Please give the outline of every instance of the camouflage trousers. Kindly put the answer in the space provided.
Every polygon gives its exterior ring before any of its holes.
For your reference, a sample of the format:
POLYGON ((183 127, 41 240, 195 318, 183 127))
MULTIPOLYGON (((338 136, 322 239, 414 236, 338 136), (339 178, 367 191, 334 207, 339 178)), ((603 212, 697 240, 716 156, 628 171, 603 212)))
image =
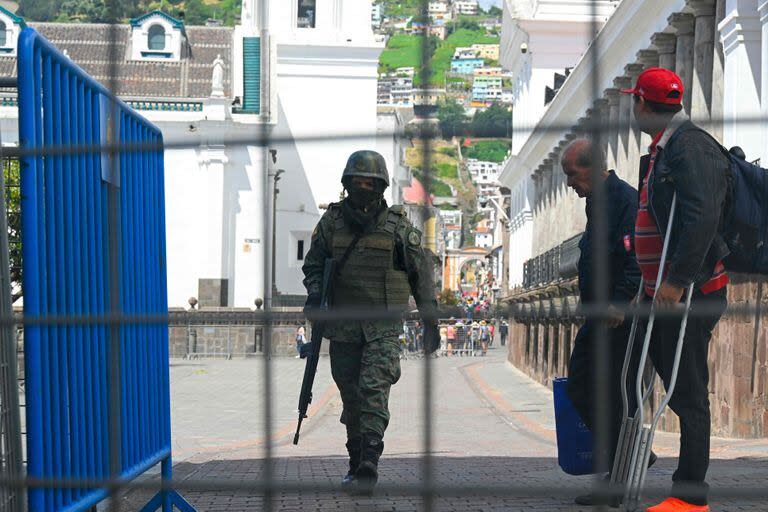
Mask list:
POLYGON ((390 418, 388 403, 391 386, 399 380, 401 374, 400 361, 400 348, 398 338, 390 337, 367 342, 362 335, 357 340, 330 341, 330 355, 332 375, 341 395, 343 406, 341 421, 346 427, 348 439, 360 438, 362 434, 372 433, 383 437, 390 418))

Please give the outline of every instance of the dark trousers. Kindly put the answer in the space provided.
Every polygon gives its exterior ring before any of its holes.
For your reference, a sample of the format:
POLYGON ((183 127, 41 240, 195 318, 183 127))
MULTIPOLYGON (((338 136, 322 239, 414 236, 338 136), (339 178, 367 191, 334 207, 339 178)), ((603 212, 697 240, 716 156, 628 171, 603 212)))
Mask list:
MULTIPOLYGON (((692 298, 691 312, 687 323, 676 385, 668 406, 678 415, 680 422, 680 449, 678 467, 673 476, 672 496, 694 504, 706 505, 708 486, 705 479, 709 464, 711 419, 708 392, 709 375, 707 361, 709 341, 713 330, 726 308, 726 288, 707 295, 695 292, 692 298), (696 313, 702 306, 707 308, 706 314, 696 313)), ((657 318, 654 323, 649 353, 657 373, 661 376, 666 390, 670 382, 680 324, 680 318, 657 318)))
MULTIPOLYGON (((623 364, 631 326, 631 319, 616 328, 603 329, 607 339, 605 345, 606 351, 605 371, 596 381, 596 335, 597 327, 594 322, 587 322, 578 330, 569 362, 568 377, 568 395, 585 424, 595 433, 598 423, 606 429, 599 434, 606 438, 595 439, 595 447, 605 447, 604 457, 595 456, 595 461, 604 460, 605 466, 595 465, 594 472, 610 471, 613 461, 623 418, 623 411, 620 384, 623 364), (600 387, 601 395, 604 399, 598 402, 596 385, 600 387), (606 414, 601 420, 599 414, 606 414)), ((630 412, 635 410, 634 378, 636 374, 637 362, 636 357, 628 373, 628 396, 630 400, 630 412)), ((639 328, 636 337, 635 348, 642 342, 642 333, 639 328)))

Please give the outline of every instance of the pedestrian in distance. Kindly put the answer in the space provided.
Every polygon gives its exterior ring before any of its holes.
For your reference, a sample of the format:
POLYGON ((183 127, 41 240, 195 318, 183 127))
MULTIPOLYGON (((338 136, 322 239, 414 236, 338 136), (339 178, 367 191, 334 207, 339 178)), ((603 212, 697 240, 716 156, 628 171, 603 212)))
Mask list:
POLYGON ((480 325, 478 321, 473 321, 469 327, 468 325, 470 344, 470 352, 473 357, 476 351, 480 344, 480 325))
MULTIPOLYGON (((693 284, 691 310, 700 312, 690 315, 686 327, 676 387, 668 405, 680 418, 680 451, 670 496, 658 505, 648 508, 646 512, 708 512, 706 475, 709 465, 711 424, 708 391, 708 348, 713 330, 726 308, 728 278, 722 260, 730 253, 722 235, 730 185, 730 162, 714 139, 690 121, 682 108, 684 85, 677 73, 661 68, 649 68, 639 75, 634 88, 620 91, 634 96, 633 113, 639 129, 652 137, 649 153, 641 158, 639 173, 639 206, 636 224, 636 253, 644 284, 644 301, 654 300, 659 308, 679 306, 688 287, 693 284), (671 231, 667 258, 661 281, 656 283, 663 243, 675 195, 677 204, 671 231)), ((681 319, 677 317, 656 318, 653 328, 649 353, 655 368, 667 389, 670 383, 681 319)))
POLYGON ((478 331, 481 346, 482 356, 486 356, 487 354, 488 347, 490 335, 490 330, 485 319, 479 323, 480 325, 478 331))
POLYGON ((388 403, 391 387, 401 376, 399 336, 402 332, 402 318, 398 315, 407 311, 410 294, 415 300, 425 326, 425 352, 432 353, 438 348, 437 307, 430 260, 422 248, 422 235, 409 221, 402 206, 388 206, 382 195, 390 181, 384 158, 374 151, 357 151, 349 157, 341 180, 347 195, 342 201, 330 204, 314 230, 302 270, 308 295, 305 309, 311 316, 321 304, 321 290, 326 259, 335 259, 330 312, 339 316, 331 319, 324 334, 330 341, 330 359, 332 376, 340 392, 343 405, 341 421, 346 427, 346 445, 349 456, 349 470, 342 480, 342 487, 355 492, 370 493, 378 479, 379 460, 384 450, 383 438, 390 419, 388 403), (364 315, 379 315, 368 320, 364 315))
MULTIPOLYGON (((588 317, 577 333, 569 364, 567 393, 585 423, 594 433, 600 413, 607 414, 605 428, 607 453, 604 459, 608 463, 608 467, 594 467, 596 472, 607 471, 614 457, 623 417, 622 403, 620 393, 622 367, 631 327, 631 318, 625 319, 618 309, 628 306, 639 287, 640 275, 634 252, 633 239, 637 209, 637 191, 608 168, 604 151, 587 139, 576 139, 564 149, 561 162, 567 185, 581 198, 585 198, 587 223, 579 244, 578 281, 580 300, 583 305, 594 304, 597 298, 596 281, 593 270, 596 251, 595 219, 599 214, 605 220, 606 230, 604 259, 607 264, 605 275, 606 293, 610 318, 603 327, 606 338, 604 353, 607 373, 603 375, 601 385, 607 401, 596 404, 596 349, 597 319, 588 317), (595 186, 602 186, 602 205, 595 205, 595 186)), ((589 493, 575 498, 578 505, 618 505, 618 498, 589 493)))
POLYGON ((300 325, 296 330, 295 339, 297 353, 296 358, 300 358, 303 352, 302 348, 306 342, 305 329, 304 325, 300 325))
POLYGON ((445 324, 441 324, 440 327, 439 334, 440 332, 440 344, 441 342, 440 348, 441 352, 445 352, 447 349, 447 327, 445 324))
POLYGON ((492 347, 493 345, 494 340, 495 336, 495 323, 491 320, 488 321, 489 335, 489 346, 492 347))
POLYGON ((499 328, 500 338, 500 342, 501 346, 505 346, 508 335, 509 328, 508 325, 507 320, 503 319, 499 328))

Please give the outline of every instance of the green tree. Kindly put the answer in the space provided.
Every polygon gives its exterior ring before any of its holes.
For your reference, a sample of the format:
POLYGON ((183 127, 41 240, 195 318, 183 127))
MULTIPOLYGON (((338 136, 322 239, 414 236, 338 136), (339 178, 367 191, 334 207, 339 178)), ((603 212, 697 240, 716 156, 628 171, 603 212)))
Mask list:
POLYGON ((481 31, 484 29, 475 21, 467 18, 463 18, 459 20, 458 29, 464 29, 472 31, 481 31))
POLYGON ((184 21, 185 25, 205 25, 207 19, 212 17, 212 12, 211 7, 203 3, 202 0, 185 0, 183 12, 184 12, 184 21))
POLYGON ((493 105, 484 110, 478 110, 475 114, 470 125, 470 129, 472 134, 477 137, 511 137, 511 113, 504 107, 495 103, 493 105))
POLYGON ((20 187, 20 168, 19 161, 5 159, 2 163, 3 176, 5 187, 5 198, 8 226, 8 237, 10 268, 10 276, 12 292, 12 301, 15 302, 22 294, 22 260, 20 204, 21 200, 20 187))
POLYGON ((503 10, 500 8, 496 6, 492 6, 488 9, 487 13, 491 16, 496 17, 501 17, 503 14, 503 10))
POLYGON ((448 139, 461 134, 466 130, 467 117, 464 107, 455 100, 449 98, 439 104, 437 115, 440 128, 443 138, 448 139))
POLYGON ((60 10, 61 1, 57 0, 20 0, 17 12, 18 15, 23 17, 28 21, 49 21, 54 20, 60 10))

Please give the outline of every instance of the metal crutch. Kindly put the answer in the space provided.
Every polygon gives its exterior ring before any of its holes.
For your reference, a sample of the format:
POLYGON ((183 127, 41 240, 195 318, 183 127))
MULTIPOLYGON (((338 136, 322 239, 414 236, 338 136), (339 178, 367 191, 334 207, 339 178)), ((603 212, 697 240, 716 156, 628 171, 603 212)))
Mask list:
MULTIPOLYGON (((631 451, 638 432, 639 421, 636 408, 632 416, 629 415, 629 397, 627 389, 627 379, 635 344, 638 321, 638 315, 634 312, 629 338, 622 369, 621 394, 623 411, 622 416, 622 424, 617 443, 612 470, 610 476, 610 489, 615 490, 617 486, 623 486, 626 482, 630 465, 631 451)), ((653 393, 655 381, 651 380, 642 398, 642 403, 646 402, 653 393)), ((642 278, 635 299, 635 304, 639 304, 644 292, 644 282, 642 278)), ((639 368, 638 371, 641 375, 645 368, 639 368)))
MULTIPOLYGON (((677 197, 675 193, 673 199, 662 251, 655 292, 642 348, 635 381, 637 405, 634 415, 630 417, 628 413, 628 395, 626 387, 626 379, 631 361, 638 322, 637 313, 633 314, 633 321, 622 371, 622 390, 623 420, 611 477, 611 484, 625 484, 624 497, 624 509, 628 512, 637 510, 646 476, 655 430, 663 412, 670 400, 675 388, 693 290, 693 283, 687 288, 685 306, 680 326, 672 372, 668 388, 653 416, 650 424, 646 424, 645 417, 644 404, 648 402, 653 391, 653 379, 644 392, 642 378, 647 358, 655 317, 655 301, 658 288, 661 283, 666 262, 677 197)), ((638 292, 638 300, 643 292, 643 282, 638 292)))

